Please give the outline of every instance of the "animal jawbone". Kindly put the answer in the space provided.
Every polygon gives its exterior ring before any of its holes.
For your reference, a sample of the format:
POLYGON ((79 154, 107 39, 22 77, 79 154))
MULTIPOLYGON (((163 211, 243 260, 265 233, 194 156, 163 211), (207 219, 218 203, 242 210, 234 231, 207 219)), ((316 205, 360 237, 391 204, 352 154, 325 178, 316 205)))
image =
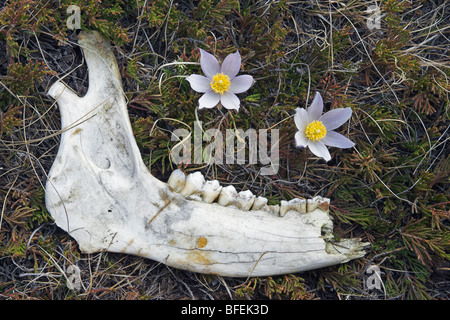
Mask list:
POLYGON ((196 272, 238 277, 263 276, 298 272, 341 263, 363 256, 365 244, 356 239, 347 239, 335 243, 332 232, 333 226, 328 209, 329 199, 318 197, 307 200, 296 199, 273 206, 267 204, 267 199, 255 196, 249 191, 238 192, 231 186, 223 187, 216 181, 206 181, 199 172, 187 175, 176 169, 166 184, 152 176, 144 164, 133 135, 116 60, 108 43, 96 32, 90 33, 84 32, 79 35, 79 43, 84 52, 89 71, 89 89, 84 97, 80 97, 60 81, 53 84, 47 93, 56 100, 61 112, 62 133, 60 146, 46 184, 46 206, 59 227, 69 233, 78 243, 82 252, 91 253, 100 251, 119 252, 146 257, 174 267, 196 272))

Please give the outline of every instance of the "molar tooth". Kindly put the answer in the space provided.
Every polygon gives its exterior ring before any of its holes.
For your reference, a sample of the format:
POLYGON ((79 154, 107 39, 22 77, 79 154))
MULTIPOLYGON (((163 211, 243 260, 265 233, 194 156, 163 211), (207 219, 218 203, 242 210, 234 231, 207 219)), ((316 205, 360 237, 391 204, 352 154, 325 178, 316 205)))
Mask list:
POLYGON ((190 174, 186 177, 186 182, 184 187, 180 193, 182 196, 197 200, 201 200, 201 199, 200 195, 203 190, 203 186, 205 182, 204 176, 199 172, 195 172, 190 174))
POLYGON ((267 206, 268 199, 264 197, 258 196, 255 200, 251 209, 252 210, 264 210, 267 206))
POLYGON ((323 209, 321 210, 328 212, 330 199, 321 197, 322 196, 316 196, 311 199, 308 199, 307 202, 306 210, 308 213, 313 211, 319 208, 319 209, 323 209))
POLYGON ((172 173, 169 178, 167 183, 172 190, 178 193, 185 187, 186 179, 186 175, 179 169, 175 169, 172 173))
POLYGON ((244 210, 245 211, 249 211, 253 204, 255 199, 255 195, 249 190, 245 190, 247 191, 242 191, 238 193, 236 200, 236 206, 240 209, 244 210))
POLYGON ((289 209, 288 201, 282 200, 281 201, 281 202, 279 214, 282 218, 283 217, 289 209))
POLYGON ((292 210, 301 213, 306 213, 307 205, 307 201, 302 199, 294 198, 293 200, 287 201, 282 200, 281 203, 280 212, 280 216, 284 216, 287 212, 292 210))
POLYGON ((203 201, 207 203, 212 203, 219 195, 222 189, 222 187, 217 180, 213 180, 211 181, 206 181, 204 185, 203 186, 203 201))
POLYGON ((280 209, 280 205, 268 205, 267 207, 269 211, 270 212, 275 215, 278 216, 279 214, 280 209))
POLYGON ((297 199, 300 200, 300 203, 298 211, 301 213, 307 213, 307 200, 305 199, 297 199))
POLYGON ((218 200, 218 204, 222 206, 227 206, 235 204, 235 201, 237 197, 237 192, 234 186, 230 185, 230 186, 223 187, 220 193, 218 200))

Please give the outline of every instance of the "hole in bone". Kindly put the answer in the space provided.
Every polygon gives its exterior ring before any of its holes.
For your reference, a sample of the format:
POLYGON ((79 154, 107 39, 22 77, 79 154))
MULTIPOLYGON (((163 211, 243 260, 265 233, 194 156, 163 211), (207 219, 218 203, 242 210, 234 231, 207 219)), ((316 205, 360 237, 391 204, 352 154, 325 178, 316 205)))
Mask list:
POLYGON ((333 226, 328 224, 323 224, 321 228, 321 236, 324 238, 332 238, 334 237, 333 232, 333 226))

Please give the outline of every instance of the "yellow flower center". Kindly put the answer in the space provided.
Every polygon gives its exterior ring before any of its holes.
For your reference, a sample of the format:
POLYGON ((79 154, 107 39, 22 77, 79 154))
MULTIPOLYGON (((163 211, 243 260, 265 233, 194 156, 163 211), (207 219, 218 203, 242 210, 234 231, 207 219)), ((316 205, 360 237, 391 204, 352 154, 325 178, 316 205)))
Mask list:
POLYGON ((309 123, 305 131, 307 138, 313 141, 320 140, 325 137, 326 133, 327 132, 325 127, 321 121, 312 121, 314 122, 309 123))
POLYGON ((222 95, 225 92, 227 92, 231 83, 229 78, 228 76, 221 73, 217 73, 219 74, 214 75, 210 84, 213 91, 222 95))

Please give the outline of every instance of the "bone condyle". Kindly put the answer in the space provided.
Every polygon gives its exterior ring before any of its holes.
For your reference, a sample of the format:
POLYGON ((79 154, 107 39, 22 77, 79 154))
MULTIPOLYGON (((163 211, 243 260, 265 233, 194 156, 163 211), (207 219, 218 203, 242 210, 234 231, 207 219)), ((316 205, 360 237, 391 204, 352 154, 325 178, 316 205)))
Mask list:
POLYGON ((318 197, 306 200, 296 199, 269 206, 267 198, 257 197, 247 190, 239 192, 232 186, 222 186, 216 181, 206 181, 200 173, 185 174, 176 169, 166 183, 153 177, 143 162, 132 131, 117 63, 110 45, 96 32, 82 32, 79 36, 79 43, 84 53, 89 72, 89 91, 81 98, 61 81, 52 84, 48 94, 57 101, 61 114, 62 135, 57 155, 49 174, 46 186, 46 205, 57 225, 68 233, 77 241, 82 252, 89 253, 103 251, 118 252, 142 256, 178 268, 195 272, 237 277, 264 276, 304 271, 341 263, 363 256, 365 244, 354 238, 335 241, 332 233, 333 225, 328 208, 328 199, 318 197))

